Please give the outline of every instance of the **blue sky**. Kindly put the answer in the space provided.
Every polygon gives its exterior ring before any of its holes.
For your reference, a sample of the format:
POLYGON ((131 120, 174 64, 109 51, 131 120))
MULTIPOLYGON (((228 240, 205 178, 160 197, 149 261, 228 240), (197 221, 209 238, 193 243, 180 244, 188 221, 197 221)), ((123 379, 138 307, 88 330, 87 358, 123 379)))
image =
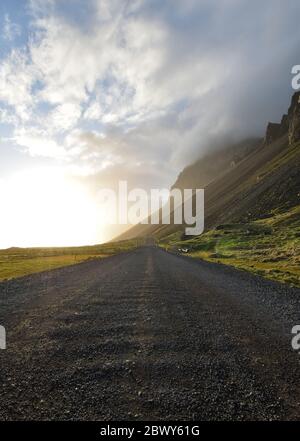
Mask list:
POLYGON ((300 4, 298 0, 267 0, 263 1, 227 0, 2 0, 0 7, 1 34, 0 39, 0 180, 19 171, 37 170, 42 167, 58 168, 89 186, 92 191, 101 186, 115 186, 117 179, 127 179, 130 185, 148 188, 154 186, 170 186, 182 168, 229 136, 238 140, 247 136, 263 135, 268 120, 278 120, 287 108, 291 94, 291 67, 300 62, 300 4))

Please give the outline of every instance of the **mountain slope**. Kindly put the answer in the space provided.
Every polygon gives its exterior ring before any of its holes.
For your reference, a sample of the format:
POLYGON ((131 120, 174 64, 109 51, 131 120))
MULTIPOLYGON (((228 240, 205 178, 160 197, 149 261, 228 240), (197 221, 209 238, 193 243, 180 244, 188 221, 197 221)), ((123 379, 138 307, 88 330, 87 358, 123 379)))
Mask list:
MULTIPOLYGON (((299 175, 300 157, 299 132, 300 114, 299 93, 295 93, 287 115, 284 116, 280 124, 270 123, 267 128, 265 140, 256 148, 249 149, 238 163, 232 164, 213 180, 205 185, 205 226, 207 230, 225 222, 231 222, 248 221, 270 216, 274 210, 279 211, 288 209, 299 204, 300 174, 299 175)), ((122 239, 150 235, 160 238, 178 231, 183 232, 184 226, 172 225, 137 225, 121 236, 122 239)), ((205 182, 207 175, 202 178, 203 164, 208 163, 207 158, 203 158, 182 172, 174 186, 178 184, 181 188, 185 184, 192 188, 199 188, 200 181, 205 182), (189 170, 191 174, 190 178, 187 177, 189 170), (198 167, 199 173, 195 173, 198 167)), ((225 164, 228 159, 219 162, 225 164)), ((222 151, 217 154, 222 155, 222 151)))
MULTIPOLYGON (((172 188, 177 188, 183 190, 189 188, 205 188, 216 179, 237 167, 237 165, 261 145, 262 140, 258 138, 251 138, 235 144, 225 146, 213 152, 208 153, 193 164, 185 168, 179 175, 172 188)), ((179 226, 150 225, 150 221, 149 224, 139 224, 131 228, 117 238, 117 240, 125 240, 137 237, 152 235, 161 230, 165 231, 174 228, 178 230, 179 226)))
POLYGON ((247 156, 255 150, 261 143, 261 139, 257 138, 251 138, 237 143, 225 145, 220 150, 220 148, 215 151, 207 153, 193 164, 186 167, 179 175, 172 188, 184 189, 191 188, 203 188, 213 181, 219 178, 221 174, 233 168, 247 156))
POLYGON ((288 115, 284 116, 280 125, 269 124, 264 144, 254 153, 241 162, 235 171, 228 173, 206 187, 206 232, 199 236, 183 238, 182 231, 160 232, 160 246, 177 250, 186 248, 191 256, 230 265, 262 275, 267 278, 284 282, 300 287, 300 135, 298 129, 299 125, 299 95, 295 94, 288 115), (282 123, 287 130, 282 130, 282 123), (275 133, 270 133, 275 128, 275 133))

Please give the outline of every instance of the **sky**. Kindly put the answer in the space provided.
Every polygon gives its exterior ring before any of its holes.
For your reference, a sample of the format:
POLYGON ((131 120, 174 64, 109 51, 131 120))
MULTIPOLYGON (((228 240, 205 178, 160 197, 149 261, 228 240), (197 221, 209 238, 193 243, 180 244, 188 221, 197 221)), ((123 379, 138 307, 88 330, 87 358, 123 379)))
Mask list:
POLYGON ((118 180, 127 180, 130 187, 153 188, 170 187, 183 167, 191 163, 228 136, 238 140, 248 136, 263 136, 267 121, 278 121, 287 109, 291 95, 291 67, 300 63, 300 4, 298 0, 252 0, 38 0, 2 0, 0 7, 0 194, 1 200, 0 247, 39 245, 73 245, 101 242, 111 238, 119 229, 99 227, 98 222, 102 214, 95 204, 98 188, 116 187, 118 180))

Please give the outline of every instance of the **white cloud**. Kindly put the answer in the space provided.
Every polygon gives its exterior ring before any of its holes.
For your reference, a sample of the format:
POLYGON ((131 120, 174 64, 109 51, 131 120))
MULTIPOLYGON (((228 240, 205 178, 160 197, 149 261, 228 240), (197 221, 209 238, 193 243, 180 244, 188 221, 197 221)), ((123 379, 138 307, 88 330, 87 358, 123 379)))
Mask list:
POLYGON ((0 65, 0 100, 12 107, 17 117, 25 121, 29 119, 31 111, 35 101, 35 98, 32 93, 32 88, 34 83, 38 77, 37 71, 34 65, 29 61, 26 53, 24 50, 14 49, 4 61, 0 65))
POLYGON ((47 133, 42 133, 36 130, 30 129, 18 129, 15 134, 15 140, 17 144, 25 148, 31 156, 39 156, 49 158, 62 159, 66 157, 66 151, 63 147, 59 145, 53 140, 48 138, 47 133))
MULTIPOLYGON (((68 0, 30 0, 31 20, 30 36, 23 48, 14 48, 0 63, 0 97, 3 118, 15 123, 14 139, 32 155, 47 156, 67 161, 68 166, 96 171, 103 168, 103 164, 142 164, 150 168, 162 163, 167 165, 170 180, 182 166, 189 162, 214 139, 231 131, 242 135, 260 133, 268 118, 279 116, 288 100, 290 61, 295 64, 300 35, 295 17, 300 8, 293 0, 283 13, 280 2, 267 0, 263 5, 258 2, 208 0, 183 2, 176 0, 161 2, 110 0, 89 0, 81 4, 93 7, 87 23, 83 24, 68 0), (286 81, 282 93, 272 94, 285 80, 286 74, 286 81)), ((167 171, 161 166, 161 180, 167 171)))
POLYGON ((66 102, 55 107, 53 111, 49 114, 48 119, 49 122, 48 129, 51 128, 53 133, 55 131, 61 131, 59 130, 65 131, 72 128, 77 123, 80 118, 81 114, 81 109, 80 105, 70 102, 66 102))
MULTIPOLYGON (((165 33, 163 26, 156 21, 152 23, 143 18, 125 20, 122 14, 123 9, 120 2, 98 2, 99 20, 88 34, 78 27, 71 24, 58 15, 53 14, 54 1, 47 3, 43 13, 41 1, 32 1, 31 5, 35 18, 33 22, 33 36, 29 41, 27 49, 14 50, 1 64, 0 99, 13 108, 20 119, 20 127, 25 132, 27 127, 47 133, 51 145, 59 132, 68 130, 80 123, 81 113, 86 120, 97 120, 103 124, 135 124, 146 119, 156 111, 161 112, 167 101, 157 94, 155 84, 151 82, 151 77, 163 62, 163 52, 165 33), (44 103, 50 106, 46 115, 40 114, 39 105, 44 103)), ((43 156, 51 150, 41 146, 41 155, 43 156)), ((38 155, 38 143, 34 143, 34 148, 29 149, 38 155)), ((29 144, 23 140, 22 146, 29 144)), ((22 139, 16 135, 15 140, 22 139)))
POLYGON ((87 108, 84 113, 83 117, 85 118, 83 119, 94 120, 100 120, 102 115, 103 115, 101 107, 98 101, 96 100, 94 100, 87 108))
POLYGON ((21 35, 21 27, 15 23, 12 22, 8 14, 5 14, 4 17, 4 22, 2 35, 5 40, 12 41, 17 37, 21 35))

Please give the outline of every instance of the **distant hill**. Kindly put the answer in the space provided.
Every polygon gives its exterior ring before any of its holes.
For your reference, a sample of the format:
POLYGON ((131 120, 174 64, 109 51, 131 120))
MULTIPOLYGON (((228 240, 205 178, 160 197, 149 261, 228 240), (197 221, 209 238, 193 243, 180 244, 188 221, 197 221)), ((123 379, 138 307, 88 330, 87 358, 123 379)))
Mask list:
MULTIPOLYGON (((284 115, 280 123, 268 123, 264 140, 250 139, 206 155, 181 172, 173 187, 180 188, 205 188, 205 226, 206 230, 226 222, 244 222, 270 216, 272 213, 286 210, 299 204, 300 200, 300 105, 299 101, 300 93, 296 92, 293 96, 288 113, 284 115)), ((119 238, 126 239, 149 235, 161 238, 184 228, 184 226, 172 225, 136 225, 119 238)))

